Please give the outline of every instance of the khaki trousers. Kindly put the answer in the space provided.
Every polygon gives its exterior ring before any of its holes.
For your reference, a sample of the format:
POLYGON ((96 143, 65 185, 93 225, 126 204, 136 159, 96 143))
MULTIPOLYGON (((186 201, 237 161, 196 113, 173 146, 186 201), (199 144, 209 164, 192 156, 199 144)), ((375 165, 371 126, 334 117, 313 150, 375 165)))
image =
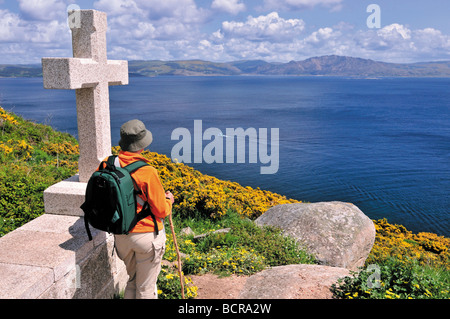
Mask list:
POLYGON ((166 234, 163 228, 157 237, 155 232, 149 233, 131 233, 127 235, 115 235, 115 243, 117 253, 120 259, 124 261, 129 278, 125 291, 124 299, 157 299, 157 289, 156 285, 158 276, 161 270, 161 262, 165 249, 166 234))

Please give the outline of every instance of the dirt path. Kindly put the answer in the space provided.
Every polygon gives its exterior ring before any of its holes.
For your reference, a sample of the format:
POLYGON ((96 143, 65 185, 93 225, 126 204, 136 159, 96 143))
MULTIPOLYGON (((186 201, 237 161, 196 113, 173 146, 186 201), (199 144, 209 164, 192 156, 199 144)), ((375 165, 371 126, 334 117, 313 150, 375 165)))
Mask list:
POLYGON ((199 276, 190 276, 194 285, 198 287, 197 291, 198 295, 197 299, 238 299, 242 293, 244 299, 272 298, 291 299, 333 299, 333 294, 330 287, 340 279, 350 275, 349 270, 343 268, 320 265, 299 264, 295 265, 289 265, 270 268, 251 276, 238 276, 234 275, 227 277, 221 277, 211 274, 207 274, 199 276))
POLYGON ((241 290, 242 290, 248 277, 232 275, 233 276, 219 278, 217 275, 209 274, 203 275, 192 275, 188 276, 192 279, 194 285, 198 287, 198 297, 195 299, 237 299, 241 290))

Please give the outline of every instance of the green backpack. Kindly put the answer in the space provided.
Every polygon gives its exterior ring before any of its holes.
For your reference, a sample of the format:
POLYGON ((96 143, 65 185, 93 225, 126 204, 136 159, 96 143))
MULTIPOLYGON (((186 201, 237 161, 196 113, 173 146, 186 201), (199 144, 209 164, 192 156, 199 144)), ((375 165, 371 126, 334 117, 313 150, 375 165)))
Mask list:
POLYGON ((155 226, 156 233, 158 234, 157 224, 155 217, 151 212, 150 207, 146 201, 143 205, 143 210, 137 215, 137 201, 144 202, 137 195, 143 193, 135 189, 135 183, 131 175, 136 170, 148 164, 143 161, 136 161, 124 167, 115 166, 116 156, 110 156, 108 159, 100 164, 98 171, 94 172, 87 183, 85 201, 80 207, 84 212, 85 225, 89 240, 93 239, 89 228, 89 224, 94 228, 114 234, 128 234, 141 219, 152 216, 155 226))

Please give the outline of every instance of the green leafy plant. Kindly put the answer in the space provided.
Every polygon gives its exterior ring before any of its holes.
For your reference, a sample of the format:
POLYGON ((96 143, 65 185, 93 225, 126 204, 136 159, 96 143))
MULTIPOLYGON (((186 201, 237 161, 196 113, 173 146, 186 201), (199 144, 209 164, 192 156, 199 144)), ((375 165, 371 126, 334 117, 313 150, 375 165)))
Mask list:
MULTIPOLYGON (((283 235, 279 229, 266 227, 260 228, 250 220, 230 210, 227 214, 208 222, 202 217, 191 217, 185 220, 180 216, 175 215, 174 223, 180 227, 188 226, 208 235, 195 240, 193 235, 178 238, 178 242, 181 252, 187 256, 183 260, 183 271, 188 274, 199 274, 209 272, 224 275, 234 274, 243 275, 250 275, 262 270, 269 266, 284 265, 292 263, 314 263, 314 258, 308 254, 292 239, 283 235), (231 228, 228 233, 213 233, 220 228, 231 228)), ((165 257, 170 261, 175 261, 175 255, 171 246, 171 240, 168 235, 168 246, 165 257)))
POLYGON ((353 272, 351 276, 340 279, 337 284, 333 285, 332 290, 336 298, 353 299, 446 299, 450 298, 450 275, 445 269, 420 265, 416 262, 412 261, 407 264, 394 258, 390 258, 382 264, 376 266, 379 272, 376 277, 374 270, 363 269, 359 272, 353 272), (379 276, 379 282, 375 279, 379 276))
MULTIPOLYGON (((181 299, 181 285, 179 275, 175 270, 167 266, 163 266, 157 282, 158 294, 158 299, 181 299)), ((188 277, 184 276, 184 294, 186 299, 194 299, 197 295, 197 287, 193 285, 192 280, 188 277)))
POLYGON ((26 121, 22 118, 6 111, 0 107, 0 201, 0 218, 2 222, 0 226, 0 237, 44 213, 43 191, 50 186, 75 174, 77 170, 78 148, 76 139, 67 134, 54 131, 51 127, 26 121), (61 146, 62 152, 54 153, 47 151, 49 145, 56 147, 61 146))

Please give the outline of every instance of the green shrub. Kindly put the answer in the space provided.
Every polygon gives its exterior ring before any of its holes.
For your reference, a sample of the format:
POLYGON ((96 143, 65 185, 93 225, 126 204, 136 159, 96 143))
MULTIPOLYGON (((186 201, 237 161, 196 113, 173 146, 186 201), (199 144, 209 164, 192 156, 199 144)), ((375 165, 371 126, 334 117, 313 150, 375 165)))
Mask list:
POLYGON ((392 258, 385 261, 384 263, 371 268, 362 269, 360 272, 353 272, 351 277, 341 278, 332 288, 333 293, 336 298, 353 299, 446 299, 450 298, 450 273, 445 269, 420 265, 416 260, 406 264, 396 258, 392 258))
POLYGON ((43 193, 45 189, 54 184, 75 174, 77 170, 78 148, 76 139, 67 134, 54 131, 48 126, 29 122, 14 114, 7 112, 0 107, 0 233, 0 237, 44 213, 43 193), (50 147, 63 150, 55 155, 46 151, 50 147))
MULTIPOLYGON (((175 272, 174 269, 170 268, 166 266, 163 266, 160 274, 157 281, 158 295, 158 299, 182 299, 180 278, 178 272, 175 272)), ((185 299, 194 299, 197 295, 197 287, 193 285, 192 281, 190 278, 183 275, 184 279, 184 284, 183 282, 185 299)))
MULTIPOLYGON (((193 235, 182 237, 178 240, 180 251, 188 256, 183 261, 183 271, 187 274, 196 274, 210 272, 221 274, 251 275, 270 266, 284 265, 294 263, 314 263, 314 258, 308 254, 292 239, 283 235, 279 229, 266 227, 260 228, 250 220, 241 216, 235 212, 229 210, 226 215, 217 218, 205 220, 205 218, 192 216, 184 220, 175 214, 175 223, 180 228, 189 226, 197 233, 208 233, 208 235, 199 239, 194 239, 193 235), (231 228, 229 233, 211 233, 220 228, 231 228)), ((168 237, 168 246, 165 258, 172 262, 176 258, 170 237, 168 237)))
POLYGON ((310 264, 315 262, 314 257, 306 252, 306 249, 296 242, 293 238, 283 235, 281 229, 267 226, 261 228, 251 221, 247 220, 241 224, 236 226, 235 233, 239 234, 240 242, 241 245, 247 245, 265 257, 267 266, 275 266, 293 264, 310 264))

